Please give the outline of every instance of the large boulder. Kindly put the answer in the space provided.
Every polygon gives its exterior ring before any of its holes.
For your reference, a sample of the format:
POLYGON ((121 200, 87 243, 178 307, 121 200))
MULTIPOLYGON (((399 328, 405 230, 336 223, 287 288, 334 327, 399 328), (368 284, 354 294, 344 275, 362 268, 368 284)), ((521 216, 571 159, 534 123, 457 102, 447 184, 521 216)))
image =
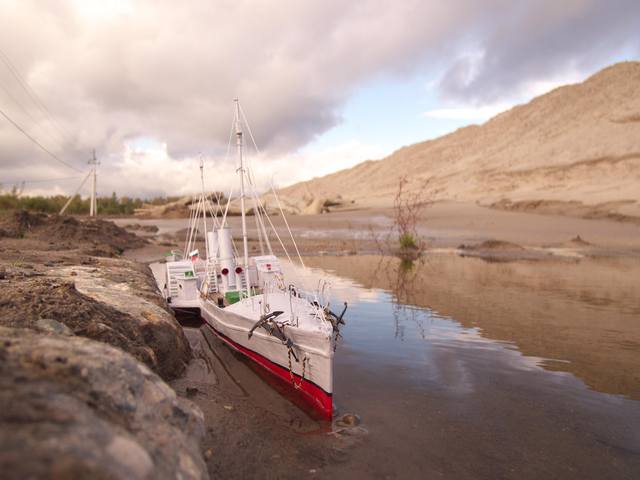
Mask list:
POLYGON ((54 320, 66 326, 72 333, 116 346, 131 354, 166 379, 174 378, 182 373, 191 356, 190 347, 180 326, 160 295, 152 275, 148 267, 123 259, 93 258, 89 265, 53 265, 45 267, 7 265, 4 280, 0 280, 0 325, 11 327, 38 329, 38 322, 44 319, 54 320))
POLYGON ((45 478, 140 479, 171 478, 193 479, 208 478, 199 446, 204 430, 202 412, 189 401, 180 397, 155 374, 132 356, 106 344, 75 336, 36 332, 32 330, 0 327, 0 471, 5 479, 45 478))

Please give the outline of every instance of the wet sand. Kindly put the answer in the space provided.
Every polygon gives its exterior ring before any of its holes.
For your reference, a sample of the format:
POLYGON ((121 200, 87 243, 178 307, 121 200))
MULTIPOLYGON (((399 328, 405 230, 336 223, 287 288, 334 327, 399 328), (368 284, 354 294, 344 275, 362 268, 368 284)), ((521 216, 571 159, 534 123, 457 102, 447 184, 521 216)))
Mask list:
MULTIPOLYGON (((497 240, 511 242, 525 248, 524 252, 511 252, 508 256, 581 256, 588 255, 611 256, 640 256, 640 225, 608 220, 583 219, 556 215, 543 215, 534 213, 502 211, 469 203, 439 202, 425 208, 416 228, 427 249, 456 249, 461 245, 473 245, 489 240, 497 240), (578 236, 584 241, 580 244, 570 241, 578 236)), ((396 238, 390 231, 393 225, 393 211, 389 209, 356 209, 352 210, 337 210, 328 214, 301 216, 288 216, 288 220, 301 253, 305 255, 332 254, 344 255, 377 253, 391 250, 396 247, 396 238)), ((188 219, 173 219, 139 220, 135 218, 115 219, 118 225, 138 223, 158 226, 158 252, 166 252, 172 247, 182 247, 185 236, 179 232, 188 226, 188 219)), ((286 249, 294 255, 295 250, 280 216, 271 216, 271 220, 281 233, 281 238, 286 249)), ((255 253, 260 251, 257 232, 253 218, 248 219, 250 247, 255 253)), ((240 217, 229 217, 229 223, 235 232, 240 230, 240 217)), ((280 253, 282 249, 277 239, 273 238, 271 242, 275 252, 280 253)))
POLYGON ((320 475, 327 467, 340 465, 348 460, 350 452, 360 443, 363 436, 358 427, 334 428, 329 422, 315 419, 312 412, 300 409, 291 401, 292 395, 283 385, 230 349, 206 327, 197 328, 193 326, 184 328, 195 356, 184 377, 170 384, 180 394, 189 398, 201 408, 205 415, 207 431, 203 447, 209 472, 212 478, 296 478, 320 475))

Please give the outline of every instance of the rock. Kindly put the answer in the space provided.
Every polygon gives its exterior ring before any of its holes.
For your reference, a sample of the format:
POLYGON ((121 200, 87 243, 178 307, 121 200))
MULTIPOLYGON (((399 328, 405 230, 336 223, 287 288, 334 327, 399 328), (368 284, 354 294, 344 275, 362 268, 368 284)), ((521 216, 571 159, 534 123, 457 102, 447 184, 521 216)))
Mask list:
POLYGON ((584 240, 580 235, 576 235, 576 237, 572 238, 570 241, 570 243, 576 246, 587 247, 587 246, 591 246, 593 245, 589 242, 584 240))
POLYGON ((314 197, 308 205, 300 212, 304 215, 314 215, 328 212, 329 211, 325 204, 327 199, 322 198, 314 197))
POLYGON ((159 228, 155 225, 144 225, 137 223, 132 223, 134 224, 129 224, 124 226, 125 230, 137 231, 141 231, 149 233, 154 233, 158 232, 159 228))
POLYGON ((203 414, 190 401, 176 396, 175 392, 156 375, 130 355, 108 345, 81 337, 38 333, 31 330, 0 327, 0 469, 5 479, 42 478, 78 478, 119 479, 166 478, 200 479, 207 478, 207 470, 198 445, 204 434, 203 414))
POLYGON ((505 241, 490 239, 474 245, 468 245, 462 244, 457 248, 464 250, 473 250, 496 251, 521 251, 525 249, 521 246, 514 243, 505 241))
POLYGON ((35 329, 44 333, 53 333, 61 335, 73 335, 73 331, 63 324, 55 320, 51 319, 40 319, 35 322, 35 329))
MULTIPOLYGON (((148 218, 188 218, 190 214, 196 207, 199 200, 199 196, 186 196, 173 201, 169 201, 161 205, 146 204, 135 210, 134 214, 139 217, 148 218)), ((219 192, 212 192, 207 195, 209 199, 207 209, 215 210, 218 202, 225 206, 226 200, 223 193, 219 192)))
POLYGON ((336 425, 340 427, 353 427, 358 426, 361 422, 360 418, 357 414, 347 413, 340 417, 335 420, 336 425))
POLYGON ((199 391, 200 390, 196 387, 187 387, 186 390, 186 395, 191 398, 192 397, 196 395, 199 391))
POLYGON ((60 266, 49 269, 44 277, 12 279, 0 292, 0 326, 41 329, 38 325, 42 318, 51 319, 65 326, 74 334, 101 341, 120 348, 134 356, 166 379, 174 378, 182 373, 191 356, 190 347, 179 324, 160 296, 149 268, 124 259, 99 259, 99 266, 60 266))

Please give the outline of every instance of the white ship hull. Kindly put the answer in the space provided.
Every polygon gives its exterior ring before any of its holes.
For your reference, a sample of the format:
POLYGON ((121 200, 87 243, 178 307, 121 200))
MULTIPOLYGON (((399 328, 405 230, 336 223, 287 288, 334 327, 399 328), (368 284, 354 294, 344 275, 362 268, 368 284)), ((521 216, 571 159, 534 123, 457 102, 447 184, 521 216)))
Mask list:
MULTIPOLYGON (((291 350, 279 339, 269 334, 266 330, 256 329, 249 339, 249 332, 259 317, 259 306, 263 295, 258 295, 221 309, 209 300, 201 300, 201 316, 222 340, 283 380, 296 390, 325 417, 331 418, 332 410, 334 337, 331 330, 327 328, 305 329, 300 323, 298 327, 284 327, 285 334, 293 343, 291 350), (239 313, 252 310, 252 303, 256 313, 253 319, 239 313)), ((289 302, 288 294, 281 294, 279 300, 272 294, 269 301, 273 309, 278 310, 273 304, 289 302)))

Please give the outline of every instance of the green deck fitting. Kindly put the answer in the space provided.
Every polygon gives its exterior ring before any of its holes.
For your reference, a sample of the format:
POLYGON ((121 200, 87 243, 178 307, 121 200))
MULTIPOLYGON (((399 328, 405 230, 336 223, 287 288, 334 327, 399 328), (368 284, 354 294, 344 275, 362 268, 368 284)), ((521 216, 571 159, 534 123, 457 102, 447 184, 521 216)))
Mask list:
POLYGON ((236 291, 225 292, 225 299, 231 304, 238 302, 240 299, 240 292, 236 291))
MULTIPOLYGON (((230 291, 225 293, 225 299, 229 302, 227 303, 231 304, 238 302, 241 298, 246 298, 246 292, 243 290, 242 292, 238 291, 230 291)), ((257 290, 254 286, 251 289, 251 295, 253 296, 257 294, 257 290)))

